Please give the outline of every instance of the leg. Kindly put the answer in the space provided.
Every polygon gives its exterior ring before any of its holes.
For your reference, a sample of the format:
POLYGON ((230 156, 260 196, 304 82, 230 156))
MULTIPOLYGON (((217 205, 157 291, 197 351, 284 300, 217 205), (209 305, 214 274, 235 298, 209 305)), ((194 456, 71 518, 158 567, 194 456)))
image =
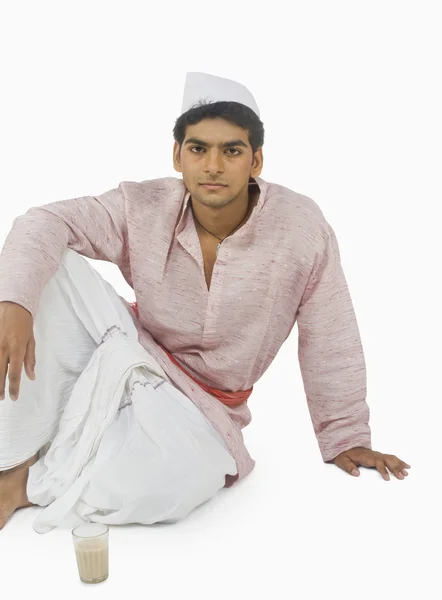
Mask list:
POLYGON ((32 381, 28 379, 23 368, 21 377, 20 394, 18 401, 11 401, 7 389, 5 399, 0 405, 0 471, 9 470, 22 464, 37 453, 53 438, 66 402, 79 376, 86 366, 97 345, 91 337, 81 321, 77 317, 70 298, 65 292, 65 284, 69 276, 65 256, 59 269, 43 291, 34 323, 34 334, 36 342, 36 380, 32 381))
POLYGON ((83 508, 82 518, 110 525, 134 523, 144 524, 163 523, 174 523, 185 518, 196 508, 216 495, 224 486, 226 473, 237 473, 236 464, 218 433, 191 400, 167 382, 151 384, 142 371, 134 373, 129 383, 130 399, 101 441, 95 465, 91 473, 88 487, 82 496, 83 508))
MULTIPOLYGON (((46 508, 37 518, 33 525, 35 531, 42 534, 56 526, 69 528, 84 522, 98 522, 114 525, 132 523, 149 524, 157 522, 171 523, 184 518, 195 508, 208 500, 224 487, 226 473, 236 474, 236 464, 219 434, 188 397, 133 359, 131 344, 120 344, 117 335, 113 340, 118 342, 109 353, 103 343, 103 359, 92 380, 82 375, 84 385, 75 389, 65 409, 66 420, 61 422, 59 432, 46 456, 47 465, 37 464, 31 478, 30 497, 46 508), (87 396, 84 409, 79 409, 83 396, 87 396), (74 415, 78 417, 76 426, 71 426, 74 415), (113 396, 117 396, 118 406, 113 401, 113 396), (126 373, 125 377, 120 381, 120 373, 126 373), (122 384, 117 390, 116 380, 122 384), (103 420, 109 421, 102 427, 103 420)), ((143 348, 141 355, 149 355, 143 348)))
POLYGON ((121 326, 121 319, 130 319, 124 304, 110 285, 80 256, 69 249, 65 254, 58 270, 43 291, 34 323, 34 334, 36 342, 36 380, 32 381, 28 379, 23 368, 22 373, 19 400, 11 401, 7 387, 4 401, 0 402, 0 529, 15 509, 30 504, 27 495, 28 471, 38 460, 45 455, 57 432, 60 420, 67 402, 78 379, 108 330, 115 326, 121 326), (106 306, 113 303, 114 308, 110 318, 98 318, 95 313, 101 309, 109 316, 106 306), (97 307, 91 298, 97 298, 101 306, 97 307))
POLYGON ((2 529, 9 518, 16 509, 32 506, 28 499, 26 491, 26 486, 28 478, 29 467, 37 461, 38 453, 23 464, 7 471, 0 472, 0 529, 2 529))

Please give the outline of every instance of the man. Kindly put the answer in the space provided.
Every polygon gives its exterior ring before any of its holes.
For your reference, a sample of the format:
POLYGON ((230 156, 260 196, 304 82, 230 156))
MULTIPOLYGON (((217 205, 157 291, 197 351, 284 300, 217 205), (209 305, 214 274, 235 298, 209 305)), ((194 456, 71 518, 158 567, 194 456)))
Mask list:
POLYGON ((241 430, 251 422, 247 401, 255 383, 267 369, 297 322, 299 333, 299 360, 311 418, 323 459, 356 476, 359 466, 374 467, 388 480, 388 469, 402 480, 410 466, 395 456, 371 450, 365 364, 356 318, 341 264, 336 236, 314 200, 262 179, 264 130, 253 95, 239 83, 202 73, 187 73, 182 112, 174 127, 173 167, 184 177, 120 183, 118 187, 96 197, 85 196, 34 208, 16 220, 0 255, 0 398, 9 395, 0 406, 0 528, 17 508, 34 504, 47 507, 33 527, 38 531, 89 520, 108 523, 175 521, 252 470, 255 463, 244 445, 241 430), (114 262, 135 292, 136 304, 125 303, 81 256, 114 262))

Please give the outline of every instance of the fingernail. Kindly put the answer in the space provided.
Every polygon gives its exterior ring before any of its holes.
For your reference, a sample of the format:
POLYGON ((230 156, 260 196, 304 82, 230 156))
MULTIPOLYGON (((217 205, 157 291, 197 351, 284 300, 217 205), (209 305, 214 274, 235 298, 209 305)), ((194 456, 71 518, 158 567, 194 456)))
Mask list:
POLYGON ((359 475, 359 471, 357 469, 353 469, 351 472, 351 473, 353 476, 357 476, 359 475))
POLYGON ((13 394, 12 395, 11 393, 10 398, 15 401, 16 399, 17 401, 17 395, 13 394))

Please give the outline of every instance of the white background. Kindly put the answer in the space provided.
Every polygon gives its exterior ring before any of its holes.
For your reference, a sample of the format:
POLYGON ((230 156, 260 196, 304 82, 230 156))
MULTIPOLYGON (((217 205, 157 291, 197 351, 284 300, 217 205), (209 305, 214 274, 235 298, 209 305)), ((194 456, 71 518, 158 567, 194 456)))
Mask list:
MULTIPOLYGON (((248 450, 257 463, 251 475, 218 495, 177 525, 111 527, 109 581, 93 588, 96 598, 144 597, 207 600, 272 597, 279 599, 439 598, 440 537, 441 311, 440 273, 441 137, 441 7, 439 2, 354 1, 314 2, 181 2, 40 2, 14 2, 1 9, 1 198, 0 241, 2 245, 15 217, 31 207, 78 196, 100 194, 123 182, 170 176, 181 177, 172 164, 173 125, 180 112, 186 71, 203 71, 243 82, 255 96, 265 128, 263 180, 282 184, 315 200, 336 232, 344 269, 358 319, 366 360, 373 449, 398 456, 412 466, 406 479, 385 481, 375 469, 362 468, 359 479, 322 462, 307 407, 297 358, 297 326, 248 400, 254 420, 243 432, 248 450)), ((0 597, 78 597, 85 587, 78 579, 70 531, 57 530, 38 536, 31 527, 39 508, 20 509, 0 532, 0 597)), ((133 297, 115 266, 94 261, 96 268, 128 299, 133 297)))

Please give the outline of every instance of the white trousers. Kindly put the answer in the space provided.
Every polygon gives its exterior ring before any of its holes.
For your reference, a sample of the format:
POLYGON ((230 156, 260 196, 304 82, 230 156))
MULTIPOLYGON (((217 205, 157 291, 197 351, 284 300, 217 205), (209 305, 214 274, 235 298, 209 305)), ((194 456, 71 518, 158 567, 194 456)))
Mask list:
POLYGON ((86 522, 98 522, 112 525, 132 523, 149 524, 157 522, 172 523, 182 519, 224 487, 226 474, 236 475, 236 464, 221 436, 191 400, 174 387, 158 363, 138 341, 138 334, 129 311, 117 293, 85 259, 72 250, 67 250, 56 274, 44 288, 34 323, 36 346, 36 380, 31 382, 22 369, 19 400, 11 401, 6 381, 5 400, 0 403, 0 471, 19 465, 39 451, 39 459, 29 470, 27 493, 30 502, 43 507, 33 524, 35 532, 44 533, 55 527, 71 527, 86 522))

